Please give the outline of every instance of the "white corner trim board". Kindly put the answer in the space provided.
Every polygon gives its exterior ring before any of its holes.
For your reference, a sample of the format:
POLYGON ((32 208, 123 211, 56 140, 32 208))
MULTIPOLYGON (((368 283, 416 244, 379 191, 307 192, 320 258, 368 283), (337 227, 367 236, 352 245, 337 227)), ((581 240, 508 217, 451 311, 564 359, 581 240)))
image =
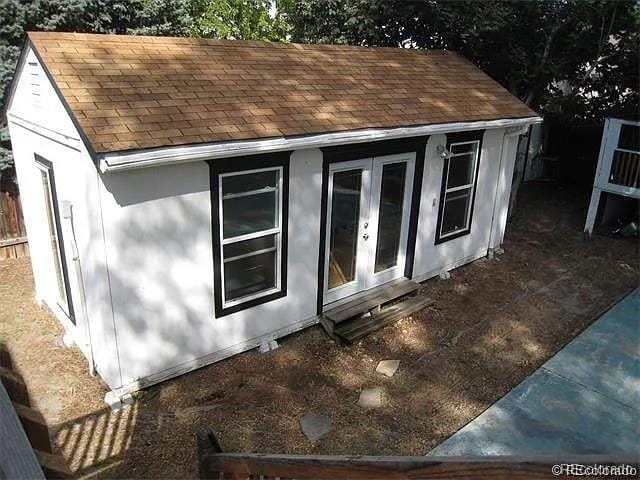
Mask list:
POLYGON ((40 124, 32 122, 12 113, 8 113, 7 117, 10 122, 27 130, 42 136, 58 143, 66 146, 77 151, 81 151, 82 142, 79 137, 73 137, 46 127, 40 124))
POLYGON ((232 142, 203 144, 152 149, 147 151, 134 151, 122 153, 108 153, 98 154, 100 169, 103 173, 115 172, 141 168, 210 159, 223 158, 289 150, 332 146, 345 144, 369 142, 377 140, 402 138, 425 135, 483 129, 514 127, 524 127, 542 122, 542 117, 535 116, 522 118, 436 124, 412 127, 405 127, 382 129, 371 129, 292 137, 282 137, 260 140, 247 140, 232 142))

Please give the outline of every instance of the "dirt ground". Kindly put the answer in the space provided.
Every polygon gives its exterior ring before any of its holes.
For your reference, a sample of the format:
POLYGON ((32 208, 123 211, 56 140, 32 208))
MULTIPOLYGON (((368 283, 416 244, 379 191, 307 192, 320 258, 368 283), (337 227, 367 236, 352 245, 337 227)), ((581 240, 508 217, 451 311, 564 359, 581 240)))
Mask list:
POLYGON ((280 350, 263 355, 250 351, 143 391, 134 404, 114 413, 104 407, 102 400, 105 390, 99 379, 89 377, 86 362, 77 349, 60 347, 61 327, 33 301, 32 277, 28 260, 0 261, 0 340, 8 346, 35 402, 49 422, 54 443, 78 476, 187 478, 197 476, 195 432, 205 425, 217 431, 225 451, 338 454, 422 455, 482 412, 590 324, 601 312, 639 283, 638 239, 583 238, 582 232, 589 195, 549 184, 529 184, 521 189, 517 214, 507 230, 503 255, 495 260, 482 259, 453 271, 450 281, 434 279, 423 283, 422 291, 436 300, 434 306, 384 329, 349 347, 340 347, 331 342, 318 325, 280 340, 280 350), (307 412, 330 415, 333 430, 315 444, 310 443, 299 430, 299 417, 307 412), (355 405, 362 388, 380 386, 387 392, 384 407, 367 411, 355 405), (392 379, 374 373, 378 360, 401 359, 400 369, 392 379))

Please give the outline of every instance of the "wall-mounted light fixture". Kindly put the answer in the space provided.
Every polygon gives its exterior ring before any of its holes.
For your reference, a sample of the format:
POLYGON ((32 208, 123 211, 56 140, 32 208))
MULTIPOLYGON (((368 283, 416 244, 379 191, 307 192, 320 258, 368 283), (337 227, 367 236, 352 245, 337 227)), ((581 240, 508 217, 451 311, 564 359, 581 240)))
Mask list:
POLYGON ((444 159, 452 157, 451 156, 451 152, 446 149, 445 146, 441 145, 438 145, 437 147, 437 151, 440 156, 444 159))

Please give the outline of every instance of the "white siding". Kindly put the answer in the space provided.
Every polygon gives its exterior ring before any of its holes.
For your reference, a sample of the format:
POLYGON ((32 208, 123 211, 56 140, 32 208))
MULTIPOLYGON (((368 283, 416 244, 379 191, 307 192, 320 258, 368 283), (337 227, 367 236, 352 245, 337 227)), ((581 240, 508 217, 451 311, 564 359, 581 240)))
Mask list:
POLYGON ((153 374, 162 379, 164 370, 193 366, 198 359, 224 350, 237 351, 253 346, 252 340, 285 329, 315 315, 315 307, 322 162, 319 150, 299 151, 292 155, 290 170, 288 288, 286 297, 220 318, 214 318, 213 293, 213 269, 209 169, 205 161, 104 176, 101 192, 115 319, 124 385, 153 374))
POLYGON ((86 355, 90 355, 87 325, 83 316, 78 276, 76 276, 71 245, 73 234, 71 220, 62 218, 62 203, 71 202, 74 227, 82 270, 89 316, 94 358, 97 368, 104 380, 111 385, 121 383, 105 259, 98 191, 98 174, 89 154, 81 144, 78 133, 40 66, 28 65, 37 61, 32 53, 28 53, 24 65, 28 66, 29 76, 23 68, 18 74, 18 82, 8 113, 10 133, 31 255, 37 299, 46 303, 86 355), (39 154, 53 164, 70 285, 76 320, 75 328, 57 304, 57 287, 44 204, 44 196, 40 174, 35 164, 34 154, 39 154), (32 103, 30 82, 34 71, 38 73, 41 110, 32 103))
MULTIPOLYGON (((20 75, 10 111, 10 129, 21 191, 38 298, 46 302, 88 356, 93 352, 98 371, 112 389, 135 389, 256 346, 260 340, 281 336, 315 322, 319 245, 323 157, 319 149, 297 150, 291 155, 289 192, 288 283, 285 297, 216 319, 214 313, 211 208, 208 165, 203 161, 103 175, 98 172, 65 110, 39 66, 31 64, 29 76, 20 75), (62 221, 77 327, 73 327, 56 306, 56 283, 44 212, 42 188, 34 160, 34 152, 53 162, 59 202, 72 202, 76 237, 79 248, 93 349, 89 349, 87 333, 69 241, 73 234, 69 220, 62 221), (38 79, 38 102, 33 102, 32 72, 38 79)), ((517 137, 510 137, 503 151, 504 128, 485 131, 476 191, 471 234, 434 246, 443 162, 436 149, 447 142, 444 134, 428 138, 414 261, 414 278, 424 279, 481 256, 502 241, 517 137), (493 216, 497 220, 492 234, 491 228, 493 216)), ((28 53, 26 66, 36 58, 28 53)))
POLYGON ((469 234, 435 245, 435 240, 444 161, 437 151, 438 145, 446 145, 446 135, 434 135, 429 138, 427 145, 417 232, 414 266, 414 279, 423 280, 487 254, 489 243, 494 201, 504 134, 504 129, 486 130, 483 138, 471 230, 469 234))

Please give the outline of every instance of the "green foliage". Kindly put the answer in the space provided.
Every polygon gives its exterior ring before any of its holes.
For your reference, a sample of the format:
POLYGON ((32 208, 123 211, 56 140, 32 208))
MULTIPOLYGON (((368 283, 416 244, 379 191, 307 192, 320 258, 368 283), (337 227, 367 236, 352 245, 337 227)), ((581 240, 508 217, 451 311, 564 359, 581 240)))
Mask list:
POLYGON ((200 37, 212 37, 228 39, 263 40, 275 40, 282 41, 286 39, 288 25, 281 9, 277 9, 275 3, 270 0, 190 0, 190 12, 192 23, 188 30, 190 35, 200 37))
POLYGON ((468 0, 409 2, 401 0, 299 0, 284 5, 291 27, 291 40, 310 43, 332 42, 358 45, 401 46, 417 48, 444 48, 456 51, 471 60, 513 93, 541 112, 562 111, 569 117, 597 120, 610 113, 638 109, 638 33, 640 27, 637 3, 630 0, 613 2, 605 0, 551 0, 541 1, 489 0, 481 2, 468 0))
POLYGON ((10 141, 7 127, 2 127, 4 128, 0 128, 0 176, 6 171, 12 167, 13 163, 13 157, 12 152, 10 148, 10 141))
POLYGON ((23 0, 0 0, 0 105, 4 102, 7 87, 11 80, 20 51, 25 38, 25 33, 30 30, 91 32, 96 33, 119 33, 157 35, 184 35, 190 23, 187 6, 187 0, 23 0))
MULTIPOLYGON (((0 108, 4 104, 25 37, 25 33, 31 30, 88 32, 99 33, 122 33, 148 35, 185 35, 190 22, 187 0, 0 0, 0 108)), ((0 134, 0 171, 10 168, 13 161, 6 129, 1 129, 0 134)))

